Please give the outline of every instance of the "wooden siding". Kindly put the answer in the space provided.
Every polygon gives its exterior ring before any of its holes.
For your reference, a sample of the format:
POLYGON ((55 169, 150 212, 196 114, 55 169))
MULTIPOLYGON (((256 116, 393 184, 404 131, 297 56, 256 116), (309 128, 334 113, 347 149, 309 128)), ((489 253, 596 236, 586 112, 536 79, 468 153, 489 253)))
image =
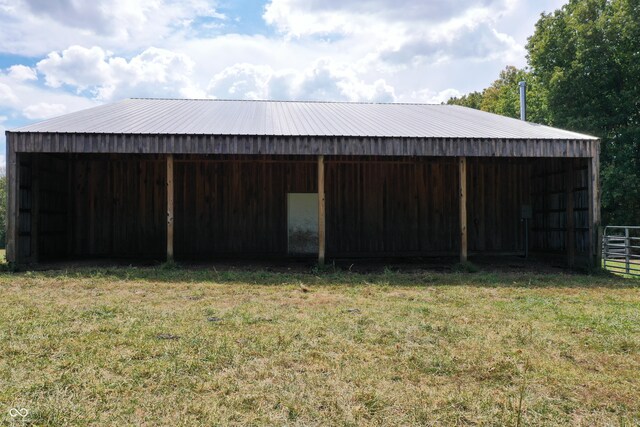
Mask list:
POLYGON ((327 251, 329 255, 405 254, 410 253, 440 252, 453 253, 457 247, 458 220, 457 191, 457 167, 454 159, 433 159, 423 158, 404 161, 400 159, 355 161, 347 159, 326 160, 327 251))
POLYGON ((468 175, 467 179, 469 243, 469 250, 475 252, 515 252, 524 251, 524 224, 521 220, 521 206, 530 204, 530 184, 531 164, 541 161, 528 159, 491 159, 468 159, 468 175))
POLYGON ((164 158, 119 156, 74 156, 73 161, 72 183, 73 195, 73 226, 71 251, 73 257, 98 257, 102 256, 160 258, 165 255, 166 229, 166 194, 165 190, 166 170, 164 158))
POLYGON ((69 163, 65 156, 55 155, 50 155, 38 159, 34 172, 38 185, 37 195, 33 199, 38 201, 38 220, 37 233, 38 237, 37 250, 38 256, 44 259, 55 259, 64 258, 68 248, 66 239, 70 228, 69 204, 68 167, 69 163))
MULTIPOLYGON (((18 260, 33 261, 32 247, 33 179, 39 179, 38 196, 37 245, 41 259, 96 257, 127 257, 165 259, 167 226, 166 155, 75 154, 23 154, 17 156, 20 169, 18 260)), ((377 157, 325 156, 326 244, 327 256, 425 255, 458 255, 459 246, 458 163, 455 158, 419 157, 377 157)), ((175 255, 177 259, 213 258, 229 254, 285 256, 287 251, 287 193, 317 192, 318 164, 316 156, 223 156, 175 155, 174 162, 175 255)), ((530 248, 545 251, 563 251, 566 237, 566 193, 574 196, 575 243, 578 253, 588 249, 588 221, 587 160, 482 158, 467 159, 468 248, 470 252, 512 253, 524 251, 524 229, 519 215, 523 204, 531 204, 535 213, 531 225, 530 248), (567 161, 574 165, 573 188, 567 192, 565 188, 567 161)))
POLYGON ((600 141, 594 140, 542 140, 520 139, 476 139, 472 138, 450 139, 436 138, 338 137, 236 136, 190 135, 76 134, 56 133, 21 133, 7 132, 7 138, 14 147, 16 152, 80 153, 181 154, 283 155, 342 155, 421 156, 513 157, 593 157, 600 141))
POLYGON ((17 254, 20 259, 32 261, 32 235, 31 235, 33 208, 33 194, 32 165, 29 156, 19 156, 17 164, 17 174, 18 178, 17 195, 17 211, 18 215, 16 220, 17 228, 17 235, 16 242, 18 250, 17 254))
POLYGON ((219 254, 242 254, 246 255, 265 254, 285 255, 287 251, 287 214, 286 193, 316 192, 317 173, 315 159, 290 158, 277 160, 266 158, 244 158, 240 157, 199 159, 190 158, 175 159, 175 258, 207 258, 219 254))
POLYGON ((533 164, 531 184, 532 188, 531 192, 533 204, 532 241, 533 250, 550 251, 566 251, 567 233, 567 198, 570 194, 573 198, 573 222, 575 229, 574 243, 576 252, 587 253, 589 246, 589 212, 588 173, 587 160, 581 160, 571 161, 572 176, 567 176, 567 162, 559 159, 550 159, 545 162, 537 162, 533 164))

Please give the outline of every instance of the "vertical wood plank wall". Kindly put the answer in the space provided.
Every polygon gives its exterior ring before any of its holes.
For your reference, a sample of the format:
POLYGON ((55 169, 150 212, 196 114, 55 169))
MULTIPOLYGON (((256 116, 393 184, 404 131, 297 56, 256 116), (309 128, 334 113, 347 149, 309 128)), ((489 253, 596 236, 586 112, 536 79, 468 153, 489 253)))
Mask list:
POLYGON ((33 201, 32 200, 32 174, 33 170, 31 160, 31 156, 26 154, 20 154, 17 164, 17 173, 19 181, 18 190, 17 211, 18 215, 17 222, 17 236, 16 241, 18 258, 23 260, 32 261, 32 251, 31 246, 34 241, 31 236, 32 214, 33 201))
POLYGON ((90 257, 103 256, 157 258, 166 256, 166 162, 164 157, 100 155, 83 156, 77 155, 73 161, 73 226, 72 257, 90 257))
POLYGON ((459 223, 460 237, 460 262, 466 262, 468 259, 468 216, 467 207, 468 203, 467 196, 467 161, 466 157, 461 157, 458 159, 459 165, 458 183, 459 189, 459 217, 460 225, 459 223))
POLYGON ((287 214, 286 197, 289 192, 300 193, 317 191, 317 161, 316 157, 300 158, 285 158, 217 156, 205 159, 196 157, 176 158, 174 166, 175 180, 175 258, 210 258, 214 255, 235 254, 251 255, 268 254, 285 255, 287 250, 287 214))
MULTIPOLYGON (((40 181, 39 254, 43 260, 64 257, 128 257, 163 259, 166 255, 167 212, 166 183, 166 155, 52 155, 36 154, 42 157, 38 171, 40 181)), ((325 157, 326 243, 327 256, 353 256, 441 254, 458 255, 459 244, 458 165, 456 158, 332 157, 325 157)), ((317 192, 317 156, 182 156, 176 155, 174 162, 174 251, 177 259, 214 258, 225 254, 262 255, 285 255, 287 250, 287 192, 317 192)), ((523 204, 532 204, 534 212, 530 240, 532 250, 564 251, 566 231, 565 159, 467 158, 467 205, 468 247, 470 252, 519 252, 524 250, 524 231, 519 212, 523 204)), ((574 198, 575 242, 578 253, 588 246, 586 160, 577 160, 574 169, 574 198)), ((31 170, 29 156, 25 154, 20 161, 20 257, 30 258, 31 170)))
POLYGON ((467 157, 468 167, 468 210, 469 250, 475 252, 516 252, 524 250, 524 224, 521 220, 521 205, 531 205, 530 186, 531 165, 540 160, 519 159, 473 158, 467 157))
MULTIPOLYGON (((69 161, 67 155, 46 155, 38 161, 38 167, 33 171, 37 179, 39 191, 37 192, 39 212, 38 217, 38 225, 37 252, 39 257, 45 259, 63 259, 67 253, 67 242, 69 219, 68 207, 69 201, 68 174, 69 161)), ((36 204, 34 199, 34 207, 36 204)))
POLYGON ((442 159, 426 158, 406 160, 401 159, 377 160, 369 158, 356 161, 346 158, 326 161, 327 252, 331 255, 340 256, 349 255, 421 253, 426 252, 454 252, 458 246, 459 221, 458 216, 457 163, 455 158, 442 159))
POLYGON ((67 169, 69 164, 67 155, 35 154, 25 154, 20 154, 19 169, 20 181, 18 203, 19 218, 18 223, 18 247, 20 259, 29 262, 36 262, 41 258, 48 260, 65 258, 68 252, 66 246, 68 232, 68 210, 67 205, 69 199, 67 169))
POLYGON ((573 196, 573 223, 575 230, 573 237, 575 253, 585 254, 589 248, 589 182, 588 165, 589 159, 547 159, 543 161, 534 162, 532 167, 531 190, 534 217, 532 227, 532 250, 566 252, 567 248, 567 225, 571 222, 567 220, 567 204, 568 196, 573 196))

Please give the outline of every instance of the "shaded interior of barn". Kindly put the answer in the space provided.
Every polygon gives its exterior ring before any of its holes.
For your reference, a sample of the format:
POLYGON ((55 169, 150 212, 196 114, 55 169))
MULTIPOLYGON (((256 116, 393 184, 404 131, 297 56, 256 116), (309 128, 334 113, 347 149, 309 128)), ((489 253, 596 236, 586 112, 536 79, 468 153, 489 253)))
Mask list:
MULTIPOLYGON (((167 155, 72 154, 19 153, 19 193, 18 250, 21 258, 33 262, 106 257, 164 260, 166 256, 167 226, 167 155)), ((324 165, 326 205, 326 252, 328 258, 351 257, 457 255, 460 247, 459 173, 456 157, 410 157, 326 156, 324 165)), ((222 257, 288 256, 287 223, 287 194, 317 192, 317 157, 311 156, 174 155, 174 249, 176 260, 213 260, 222 257)), ((588 252, 589 221, 588 158, 541 158, 467 157, 467 194, 468 248, 472 257, 476 253, 517 254, 525 251, 525 224, 528 224, 528 250, 563 255, 571 243, 578 255, 588 252), (532 219, 521 219, 529 205, 532 219), (576 231, 569 239, 568 228, 576 231)))

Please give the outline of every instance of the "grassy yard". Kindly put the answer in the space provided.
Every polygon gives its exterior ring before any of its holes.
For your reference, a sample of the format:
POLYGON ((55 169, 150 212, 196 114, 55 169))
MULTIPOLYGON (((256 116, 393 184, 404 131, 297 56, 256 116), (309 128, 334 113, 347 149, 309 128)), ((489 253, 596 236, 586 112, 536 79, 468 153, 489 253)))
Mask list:
POLYGON ((630 264, 630 274, 625 274, 626 270, 626 262, 622 261, 607 260, 602 262, 602 267, 619 276, 631 278, 640 276, 640 260, 632 260, 630 264))
POLYGON ((200 269, 115 268, 107 269, 76 269, 64 272, 0 273, 0 424, 23 425, 7 414, 10 408, 28 408, 27 425, 319 425, 638 425, 640 421, 640 281, 607 276, 519 273, 447 273, 421 272, 360 274, 345 272, 283 272, 200 269))

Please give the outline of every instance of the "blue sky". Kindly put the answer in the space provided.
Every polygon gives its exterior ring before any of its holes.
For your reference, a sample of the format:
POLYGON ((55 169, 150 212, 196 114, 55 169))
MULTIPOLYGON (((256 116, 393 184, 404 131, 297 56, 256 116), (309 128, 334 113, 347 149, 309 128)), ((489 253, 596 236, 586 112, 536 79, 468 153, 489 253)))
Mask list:
POLYGON ((152 97, 327 100, 389 102, 443 102, 451 96, 485 88, 506 65, 526 65, 524 46, 541 12, 561 8, 563 0, 241 0, 0 0, 0 151, 5 152, 4 130, 85 108, 130 97, 152 97))

